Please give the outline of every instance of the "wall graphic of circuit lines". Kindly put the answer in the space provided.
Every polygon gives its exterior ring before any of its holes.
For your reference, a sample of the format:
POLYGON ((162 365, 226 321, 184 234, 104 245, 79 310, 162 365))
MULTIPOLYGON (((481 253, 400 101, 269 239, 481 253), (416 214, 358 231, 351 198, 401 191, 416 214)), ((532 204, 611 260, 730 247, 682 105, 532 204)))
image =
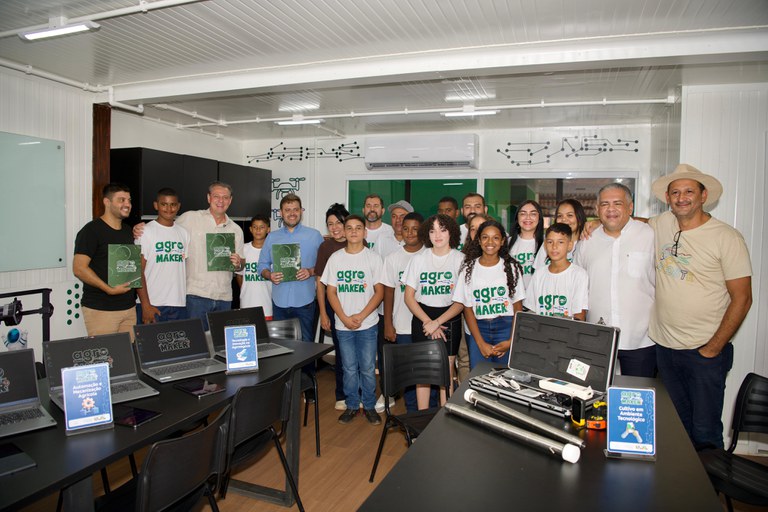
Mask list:
POLYGON ((520 166, 531 166, 548 164, 560 158, 599 157, 611 152, 619 152, 639 153, 639 141, 618 138, 613 140, 592 135, 593 136, 583 136, 561 137, 559 145, 550 141, 534 142, 507 142, 505 147, 497 148, 496 153, 501 155, 508 160, 511 165, 520 166))

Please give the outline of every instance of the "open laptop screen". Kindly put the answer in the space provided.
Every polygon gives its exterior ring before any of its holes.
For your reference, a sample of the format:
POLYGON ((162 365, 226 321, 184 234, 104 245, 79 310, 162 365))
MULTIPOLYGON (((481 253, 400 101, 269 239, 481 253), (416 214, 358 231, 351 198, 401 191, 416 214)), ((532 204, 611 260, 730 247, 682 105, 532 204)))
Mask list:
POLYGON ((25 349, 0 353, 0 406, 12 405, 16 403, 36 399, 38 394, 34 364, 34 353, 32 349, 25 349))
POLYGON ((193 359, 208 358, 210 354, 206 341, 201 318, 196 318, 176 321, 137 325, 134 327, 136 345, 142 367, 155 364, 193 359))
POLYGON ((212 341, 215 350, 223 350, 225 347, 225 341, 224 328, 229 326, 250 325, 255 325, 256 331, 256 337, 258 342, 266 342, 270 339, 264 312, 262 306, 241 309, 212 312, 208 313, 208 319, 212 341))
POLYGON ((105 363, 109 365, 111 379, 126 375, 136 375, 136 368, 129 333, 119 333, 44 342, 47 375, 50 388, 56 388, 61 386, 61 368, 100 363, 105 363))

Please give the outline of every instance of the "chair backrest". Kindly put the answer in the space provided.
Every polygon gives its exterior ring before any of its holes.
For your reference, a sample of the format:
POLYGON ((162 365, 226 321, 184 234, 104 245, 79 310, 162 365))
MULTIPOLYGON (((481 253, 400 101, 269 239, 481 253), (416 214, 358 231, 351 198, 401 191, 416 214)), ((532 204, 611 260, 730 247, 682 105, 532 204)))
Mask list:
POLYGON ((302 340, 301 324, 299 318, 290 318, 292 319, 280 320, 272 320, 267 322, 267 325, 270 337, 297 340, 302 340))
POLYGON ((447 351, 444 340, 433 340, 425 342, 418 342, 410 344, 385 344, 383 348, 383 391, 385 396, 389 396, 406 387, 418 384, 437 385, 447 388, 450 384, 450 376, 447 351))
POLYGON ((734 431, 732 445, 734 449, 740 432, 749 432, 768 433, 768 378, 750 372, 745 378, 738 392, 736 402, 732 427, 734 431))
POLYGON ((288 369, 272 379, 256 385, 241 387, 237 392, 233 401, 227 448, 228 459, 232 457, 239 446, 263 432, 279 420, 286 421, 290 408, 290 378, 292 373, 292 369, 288 369))
MULTIPOLYGON (((211 422, 204 428, 179 438, 160 441, 154 444, 148 452, 138 478, 137 495, 137 511, 160 511, 181 503, 192 496, 200 497, 204 488, 213 480, 217 485, 224 468, 224 459, 231 405, 227 405, 217 418, 211 422)), ((215 490, 216 484, 211 490, 215 490)))

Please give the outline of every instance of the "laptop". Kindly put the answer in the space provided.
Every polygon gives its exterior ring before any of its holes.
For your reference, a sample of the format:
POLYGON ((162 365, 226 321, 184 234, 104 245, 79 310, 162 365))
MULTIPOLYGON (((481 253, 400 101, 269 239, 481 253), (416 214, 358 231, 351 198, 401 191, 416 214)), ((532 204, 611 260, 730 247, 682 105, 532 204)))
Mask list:
POLYGON ((226 364, 213 358, 206 339, 201 318, 138 325, 134 326, 135 342, 142 372, 148 376, 160 382, 169 382, 226 371, 226 364))
POLYGON ((215 355, 226 360, 225 334, 224 329, 229 326, 254 325, 256 329, 256 337, 258 348, 258 355, 259 359, 292 353, 294 350, 270 341, 267 324, 262 306, 241 309, 211 312, 207 315, 210 328, 210 332, 215 355))
POLYGON ((120 403, 156 395, 158 391, 140 380, 136 365, 129 333, 119 333, 43 342, 44 357, 51 401, 63 410, 63 385, 60 371, 64 368, 100 363, 109 363, 111 397, 113 403, 120 403))
POLYGON ((42 405, 39 396, 36 375, 34 353, 33 349, 25 349, 4 352, 0 352, 0 437, 4 437, 49 427, 55 426, 56 422, 42 405))

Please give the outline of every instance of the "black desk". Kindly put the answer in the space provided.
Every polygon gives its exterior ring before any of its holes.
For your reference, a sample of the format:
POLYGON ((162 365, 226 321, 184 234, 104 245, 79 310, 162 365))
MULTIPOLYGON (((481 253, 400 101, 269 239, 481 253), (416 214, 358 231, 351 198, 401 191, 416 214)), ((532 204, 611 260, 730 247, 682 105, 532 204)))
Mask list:
MULTIPOLYGON (((657 391, 657 462, 606 459, 603 453, 606 443, 605 431, 583 431, 579 434, 587 443, 578 463, 570 464, 541 450, 506 438, 441 410, 425 431, 361 506, 360 511, 427 510, 480 510, 509 509, 531 511, 633 511, 686 510, 722 512, 722 507, 665 390, 657 380, 617 376, 616 385, 656 387, 657 391)), ((570 423, 538 411, 532 411, 531 415, 555 425, 570 427, 570 423)), ((463 395, 468 386, 465 382, 450 401, 465 404, 463 395)), ((475 368, 473 375, 486 373, 493 367, 486 363, 475 368)), ((503 402, 521 411, 528 411, 525 407, 503 402)))
MULTIPOLYGON (((0 510, 18 509, 60 489, 64 489, 65 510, 89 510, 93 508, 92 474, 107 465, 168 436, 182 427, 208 415, 224 406, 232 400, 239 387, 257 384, 274 376, 288 368, 299 369, 333 349, 332 345, 280 340, 281 344, 294 349, 293 353, 261 360, 259 372, 228 376, 222 373, 209 375, 210 380, 224 384, 227 391, 199 399, 174 388, 172 384, 159 384, 151 379, 145 380, 161 391, 159 395, 131 402, 135 406, 161 411, 160 417, 136 429, 117 426, 111 429, 70 436, 65 435, 63 412, 47 400, 47 394, 42 390, 44 404, 58 422, 57 427, 5 438, 1 441, 14 443, 31 456, 37 463, 37 468, 0 478, 0 510)), ((293 395, 291 417, 288 425, 286 455, 298 482, 300 423, 299 371, 294 373, 293 395)), ((266 498, 289 506, 293 501, 291 493, 268 492, 266 498)))

